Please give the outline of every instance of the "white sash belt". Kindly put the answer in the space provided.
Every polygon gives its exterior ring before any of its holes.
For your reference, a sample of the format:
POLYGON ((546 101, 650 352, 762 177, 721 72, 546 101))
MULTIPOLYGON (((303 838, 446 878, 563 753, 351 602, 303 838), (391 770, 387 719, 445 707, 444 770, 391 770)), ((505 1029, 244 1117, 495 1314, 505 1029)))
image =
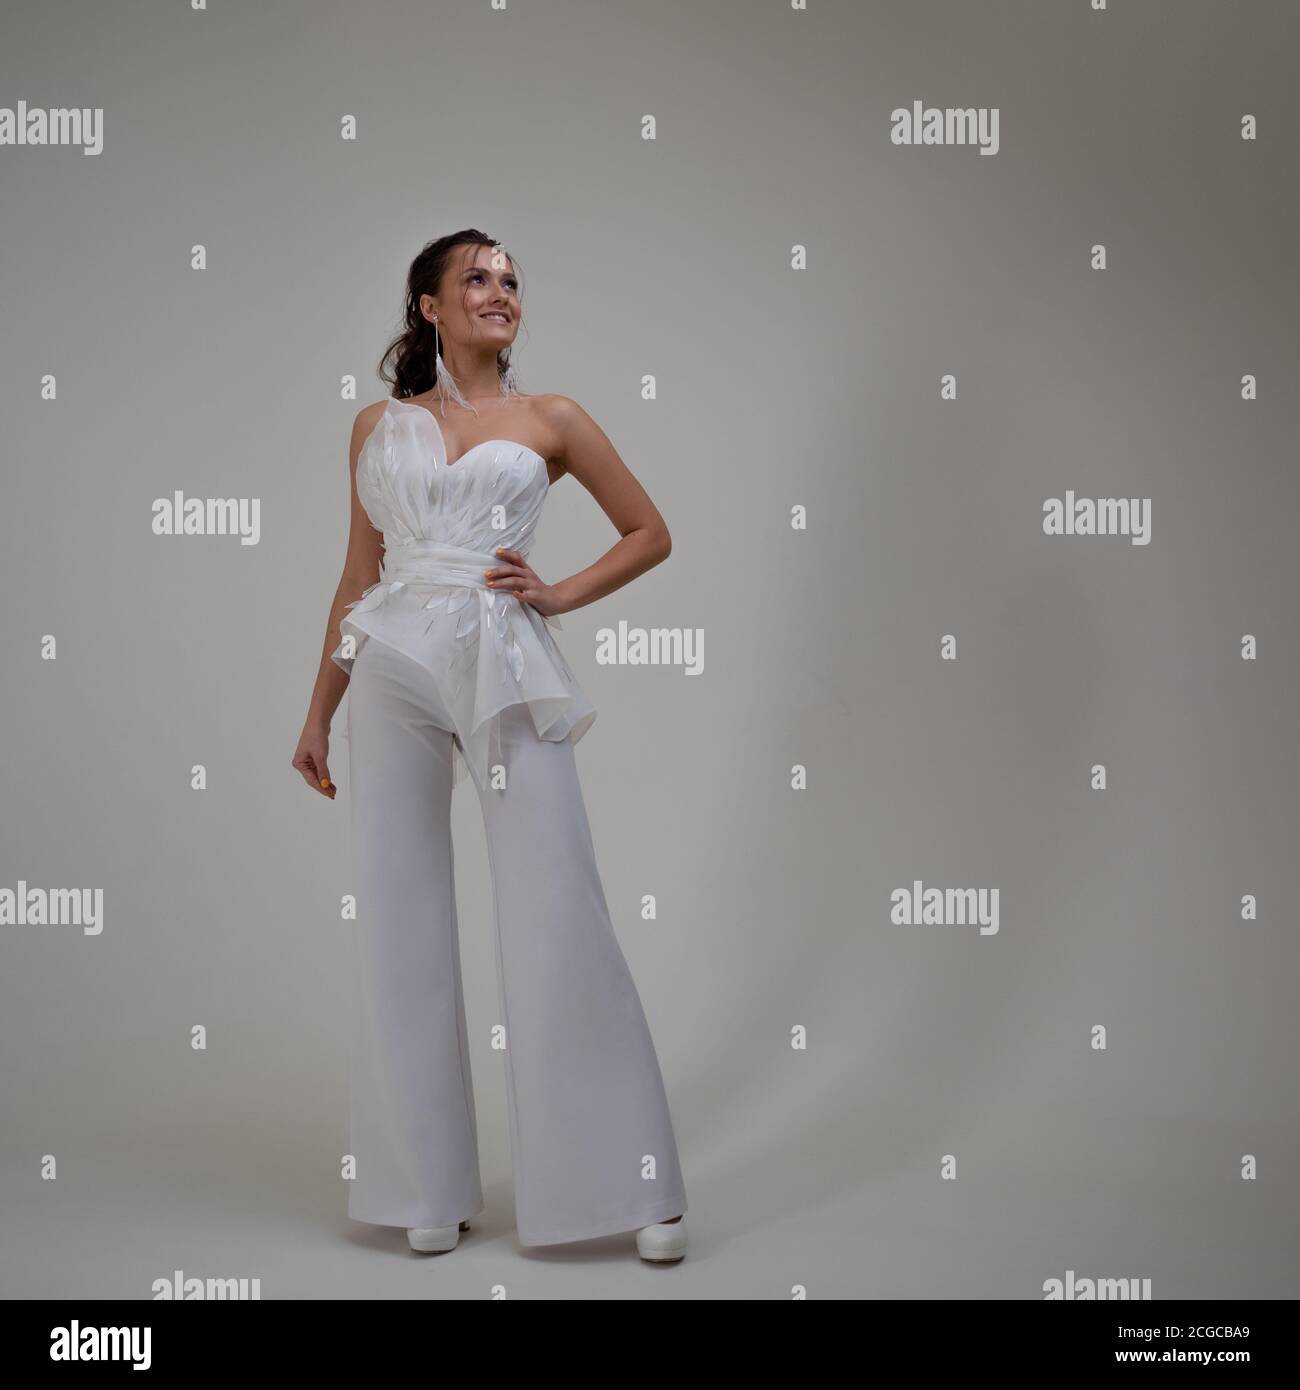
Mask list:
MULTIPOLYGON (((408 586, 451 586, 486 590, 489 600, 497 592, 509 592, 488 589, 485 571, 508 563, 494 554, 429 540, 386 543, 380 574, 380 584, 390 592, 408 586)), ((543 621, 553 628, 562 628, 558 616, 546 616, 543 621)))
POLYGON ((492 554, 427 539, 387 545, 381 571, 381 583, 444 585, 487 588, 485 570, 498 567, 506 562, 492 554))

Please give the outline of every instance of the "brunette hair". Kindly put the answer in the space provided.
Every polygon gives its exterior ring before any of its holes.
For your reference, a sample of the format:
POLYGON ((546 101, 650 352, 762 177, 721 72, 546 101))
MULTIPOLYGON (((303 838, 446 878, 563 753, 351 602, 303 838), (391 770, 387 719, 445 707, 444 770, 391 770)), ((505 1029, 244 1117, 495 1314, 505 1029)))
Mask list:
MULTIPOLYGON (((420 312, 420 298, 422 294, 436 295, 455 248, 464 245, 497 248, 501 244, 477 229, 466 229, 427 243, 411 264, 407 277, 403 327, 385 351, 378 369, 379 379, 393 386, 395 396, 402 398, 427 392, 435 386, 435 326, 420 312)), ((503 376, 509 365, 510 348, 497 353, 497 372, 503 376)), ((509 257, 517 278, 520 271, 516 262, 509 257)))

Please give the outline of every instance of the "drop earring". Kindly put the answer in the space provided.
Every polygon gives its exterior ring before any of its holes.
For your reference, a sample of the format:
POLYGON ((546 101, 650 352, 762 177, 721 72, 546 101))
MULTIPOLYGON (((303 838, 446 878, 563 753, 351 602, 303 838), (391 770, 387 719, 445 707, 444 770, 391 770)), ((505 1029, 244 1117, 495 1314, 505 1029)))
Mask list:
POLYGON ((439 339, 436 315, 432 321, 435 338, 435 376, 438 389, 442 399, 442 412, 445 418, 445 404, 448 397, 468 410, 479 413, 463 396, 453 376, 444 363, 439 344, 439 339))
POLYGON ((519 395, 516 376, 513 365, 508 363, 506 369, 501 378, 501 394, 506 397, 519 395))

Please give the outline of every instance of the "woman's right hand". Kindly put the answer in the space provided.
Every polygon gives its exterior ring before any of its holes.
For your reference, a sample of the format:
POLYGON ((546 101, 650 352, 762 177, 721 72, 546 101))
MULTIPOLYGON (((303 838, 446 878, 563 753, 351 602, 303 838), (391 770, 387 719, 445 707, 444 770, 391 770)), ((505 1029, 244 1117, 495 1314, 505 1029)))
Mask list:
POLYGON ((304 778, 313 789, 331 800, 335 798, 337 789, 330 779, 328 763, 329 728, 309 724, 304 727, 291 765, 302 773, 304 778))

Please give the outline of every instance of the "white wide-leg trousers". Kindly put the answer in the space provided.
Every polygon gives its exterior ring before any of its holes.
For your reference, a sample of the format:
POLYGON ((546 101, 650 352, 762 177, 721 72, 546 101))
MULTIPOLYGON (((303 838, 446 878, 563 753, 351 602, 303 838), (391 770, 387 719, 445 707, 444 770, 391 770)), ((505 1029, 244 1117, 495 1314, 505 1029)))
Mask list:
MULTIPOLYGON (((636 1229, 686 1212, 684 1188, 662 1075, 641 1002, 611 923, 570 741, 540 741, 526 706, 505 710, 501 730, 508 785, 479 792, 492 877, 496 961, 518 1235, 523 1245, 560 1243, 636 1229)), ((347 718, 357 917, 353 927, 351 1141, 357 1169, 349 1190, 348 1215, 358 1221, 406 1227, 453 1225, 482 1211, 476 1124, 460 966, 450 822, 453 732, 430 673, 396 650, 371 639, 362 646, 351 672, 347 718)))

